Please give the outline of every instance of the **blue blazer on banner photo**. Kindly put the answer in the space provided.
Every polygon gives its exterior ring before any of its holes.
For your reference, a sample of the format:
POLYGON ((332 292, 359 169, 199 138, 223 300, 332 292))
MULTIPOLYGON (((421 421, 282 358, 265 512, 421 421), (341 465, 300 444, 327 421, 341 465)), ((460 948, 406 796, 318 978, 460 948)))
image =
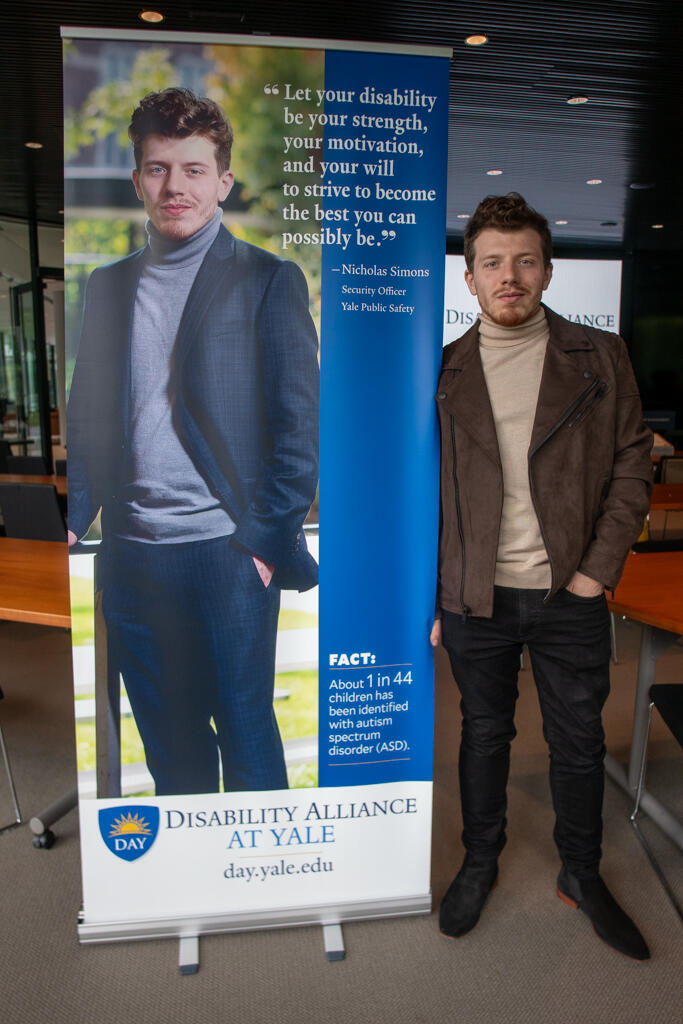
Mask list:
POLYGON ((93 272, 88 282, 81 339, 70 396, 68 428, 69 528, 80 539, 102 508, 102 603, 109 653, 123 679, 158 795, 219 791, 221 767, 225 791, 270 790, 288 787, 283 748, 272 705, 280 589, 308 590, 317 583, 317 565, 306 546, 302 524, 314 499, 317 485, 319 388, 316 333, 309 313, 306 280, 297 265, 236 239, 221 225, 193 280, 175 339, 151 336, 152 345, 172 344, 172 356, 164 362, 163 414, 154 405, 142 406, 153 425, 146 446, 160 444, 157 423, 168 420, 213 500, 228 513, 225 533, 196 539, 184 505, 177 514, 179 533, 171 541, 129 538, 126 498, 132 489, 137 502, 156 510, 166 503, 164 450, 159 453, 161 485, 149 494, 148 478, 135 478, 133 381, 141 379, 133 366, 133 321, 147 249, 93 272), (254 556, 273 568, 272 581, 264 581, 254 556))
MULTIPOLYGON (((317 567, 307 548, 301 525, 315 496, 318 474, 317 443, 319 390, 316 334, 308 309, 308 294, 304 276, 296 265, 234 238, 223 226, 199 270, 186 304, 176 340, 173 374, 177 428, 192 457, 237 525, 233 540, 275 567, 274 581, 282 589, 308 589, 317 583, 317 567)), ((88 281, 81 338, 69 399, 69 528, 81 538, 102 506, 103 537, 115 512, 127 444, 130 391, 130 349, 133 307, 144 249, 94 272, 88 281)))

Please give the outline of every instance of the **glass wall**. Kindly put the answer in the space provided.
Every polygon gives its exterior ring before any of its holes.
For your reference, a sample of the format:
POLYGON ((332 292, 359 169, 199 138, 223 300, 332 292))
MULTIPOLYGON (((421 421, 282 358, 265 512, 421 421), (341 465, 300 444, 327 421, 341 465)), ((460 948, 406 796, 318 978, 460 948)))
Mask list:
MULTIPOLYGON (((0 440, 8 443, 0 446, 4 453, 52 456, 52 444, 46 453, 43 437, 50 436, 53 444, 61 444, 62 436, 57 367, 62 361, 56 348, 63 339, 63 304, 56 295, 63 287, 62 281, 48 280, 44 281, 43 298, 46 348, 44 352, 37 341, 33 294, 31 283, 31 263, 28 225, 20 221, 0 220, 0 440), (39 386, 39 360, 45 360, 48 377, 48 401, 41 401, 39 386), (40 433, 42 422, 50 422, 49 430, 40 433)), ((62 275, 62 229, 55 227, 40 227, 38 235, 41 266, 51 268, 46 277, 62 275)))
POLYGON ((30 341, 33 334, 33 322, 30 277, 29 238, 27 225, 0 220, 0 439, 12 443, 12 453, 25 453, 29 448, 31 407, 35 404, 36 389, 32 347, 30 341))

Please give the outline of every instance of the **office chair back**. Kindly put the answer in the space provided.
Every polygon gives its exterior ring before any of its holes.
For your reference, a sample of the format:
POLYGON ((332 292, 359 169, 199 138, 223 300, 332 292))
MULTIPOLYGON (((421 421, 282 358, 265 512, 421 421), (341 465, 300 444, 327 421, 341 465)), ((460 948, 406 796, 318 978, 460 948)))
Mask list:
POLYGON ((23 455, 21 456, 9 456, 7 459, 7 472, 13 474, 40 475, 47 475, 47 467, 44 457, 35 455, 29 456, 23 455))
POLYGON ((26 484, 0 483, 0 509, 4 521, 5 535, 10 538, 34 540, 59 541, 66 541, 66 527, 54 486, 42 484, 26 484))
POLYGON ((661 717, 681 747, 683 747, 683 683, 653 684, 649 691, 649 714, 646 734, 642 752, 639 776, 636 791, 635 803, 630 820, 636 835, 679 918, 683 921, 683 910, 651 847, 640 828, 637 820, 644 788, 651 721, 653 708, 657 708, 661 717))
POLYGON ((13 455, 10 443, 5 440, 0 439, 0 473, 4 473, 8 472, 7 465, 7 458, 11 458, 13 455))
POLYGON ((671 456, 661 459, 661 483, 683 483, 683 457, 679 456, 671 456))
POLYGON ((650 689, 650 701, 656 708, 672 734, 683 749, 683 684, 675 683, 673 684, 654 684, 650 689))

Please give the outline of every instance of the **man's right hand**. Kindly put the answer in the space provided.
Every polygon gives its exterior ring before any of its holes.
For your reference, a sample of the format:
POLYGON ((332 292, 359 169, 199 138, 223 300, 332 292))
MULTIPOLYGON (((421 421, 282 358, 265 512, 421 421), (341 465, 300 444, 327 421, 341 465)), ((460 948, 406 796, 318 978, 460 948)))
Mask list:
POLYGON ((433 647, 441 646, 442 640, 442 620, 438 617, 434 622, 430 635, 430 642, 433 647))
POLYGON ((604 593, 605 589, 603 585, 592 578, 582 573, 577 570, 565 588, 576 596, 587 598, 597 597, 604 593))
POLYGON ((257 556, 252 554, 252 558, 260 577, 264 587, 268 588, 274 572, 274 566, 265 562, 257 556))
POLYGON ((71 531, 67 529, 67 542, 69 547, 75 545, 78 541, 78 537, 71 531))

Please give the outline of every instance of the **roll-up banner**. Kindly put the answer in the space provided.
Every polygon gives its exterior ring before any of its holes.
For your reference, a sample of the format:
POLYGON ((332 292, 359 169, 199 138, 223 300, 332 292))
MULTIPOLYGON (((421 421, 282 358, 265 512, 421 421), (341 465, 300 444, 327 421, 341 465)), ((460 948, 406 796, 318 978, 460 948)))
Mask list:
POLYGON ((83 881, 82 941, 177 935, 428 911, 432 783, 433 669, 428 637, 434 603, 438 517, 438 452, 433 396, 440 359, 443 307, 449 51, 310 41, 68 28, 64 34, 66 273, 69 401, 67 449, 75 701, 83 881))

